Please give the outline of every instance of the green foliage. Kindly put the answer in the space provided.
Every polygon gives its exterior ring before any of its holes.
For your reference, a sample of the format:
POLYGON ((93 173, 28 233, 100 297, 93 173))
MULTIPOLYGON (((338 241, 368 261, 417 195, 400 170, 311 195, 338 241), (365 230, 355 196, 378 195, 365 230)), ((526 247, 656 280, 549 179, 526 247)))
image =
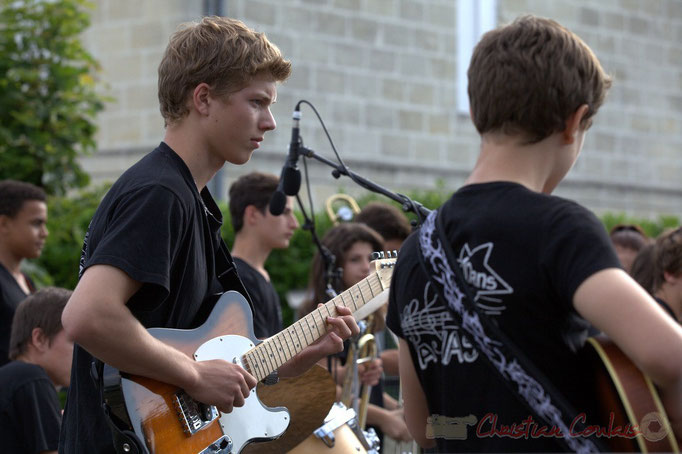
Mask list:
POLYGON ((94 150, 96 146, 94 136, 96 129, 94 117, 103 107, 103 98, 96 94, 92 75, 98 68, 98 64, 80 43, 80 36, 90 23, 89 14, 86 10, 91 4, 85 0, 54 0, 50 1, 32 0, 0 0, 0 179, 11 178, 30 182, 43 187, 51 194, 64 194, 68 188, 84 187, 89 183, 89 177, 78 164, 77 158, 94 150))
POLYGON ((655 219, 638 218, 627 215, 623 213, 606 213, 600 217, 608 232, 617 224, 632 224, 639 225, 646 233, 651 238, 656 238, 660 233, 669 228, 675 228, 680 226, 680 220, 678 217, 669 215, 662 215, 655 219))
POLYGON ((46 271, 50 277, 50 282, 41 281, 42 285, 54 285, 70 289, 74 289, 78 278, 79 262, 84 238, 91 219, 96 209, 109 186, 103 186, 87 191, 83 191, 74 196, 66 197, 53 196, 48 199, 48 225, 49 234, 41 257, 36 261, 36 265, 46 271))
MULTIPOLYGON (((76 283, 82 243, 90 221, 100 201, 108 187, 102 187, 67 197, 53 196, 48 201, 48 228, 50 233, 43 253, 39 260, 28 263, 27 270, 39 286, 54 285, 72 289, 76 283)), ((287 302, 286 295, 291 290, 307 288, 311 263, 316 250, 309 231, 299 228, 291 239, 289 248, 285 250, 275 250, 271 253, 266 266, 282 302, 283 319, 286 327, 293 321, 293 313, 287 302)), ((617 223, 632 223, 641 225, 649 235, 654 237, 667 228, 679 226, 680 222, 678 218, 673 216, 662 216, 655 220, 634 218, 618 213, 606 213, 601 218, 607 230, 617 223)), ((417 191, 405 195, 431 209, 438 208, 450 195, 443 188, 432 191, 417 191)), ((235 239, 228 208, 225 203, 221 203, 220 208, 224 218, 222 235, 228 245, 232 245, 235 239)), ((315 215, 315 231, 321 239, 332 224, 322 208, 315 215)), ((358 204, 362 207, 370 201, 377 200, 399 205, 381 196, 374 194, 369 194, 358 199, 358 204)), ((301 213, 296 212, 301 223, 301 213)))
MULTIPOLYGON (((294 315, 288 304, 286 293, 292 290, 301 290, 307 288, 312 261, 317 249, 312 240, 311 232, 300 227, 291 239, 289 248, 285 250, 273 250, 267 262, 267 269, 283 304, 282 309, 284 325, 286 326, 294 321, 294 315)), ((314 217, 316 235, 321 239, 332 224, 325 212, 317 212, 314 217)), ((298 221, 302 223, 302 216, 297 212, 298 221)))

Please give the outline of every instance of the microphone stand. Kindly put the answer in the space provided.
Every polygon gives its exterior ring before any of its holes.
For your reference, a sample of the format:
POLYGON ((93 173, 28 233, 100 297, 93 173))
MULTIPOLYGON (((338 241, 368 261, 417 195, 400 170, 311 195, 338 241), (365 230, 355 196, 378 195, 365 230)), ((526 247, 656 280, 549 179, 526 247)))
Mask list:
POLYGON ((324 265, 324 271, 326 286, 326 294, 330 299, 336 297, 338 293, 333 289, 332 282, 336 279, 341 279, 342 270, 335 268, 336 257, 327 247, 322 244, 314 229, 314 220, 309 217, 303 205, 299 195, 297 193, 296 198, 304 219, 304 221, 301 228, 310 232, 314 243, 316 246, 319 252, 324 265))
POLYGON ((305 157, 314 159, 333 168, 332 172, 332 176, 337 179, 343 174, 349 177, 360 186, 373 192, 381 194, 401 204, 404 211, 416 213, 417 218, 416 226, 421 225, 425 217, 429 215, 431 211, 419 203, 402 194, 395 193, 386 188, 371 181, 361 176, 347 168, 324 157, 317 154, 313 150, 302 145, 299 145, 298 154, 305 157))

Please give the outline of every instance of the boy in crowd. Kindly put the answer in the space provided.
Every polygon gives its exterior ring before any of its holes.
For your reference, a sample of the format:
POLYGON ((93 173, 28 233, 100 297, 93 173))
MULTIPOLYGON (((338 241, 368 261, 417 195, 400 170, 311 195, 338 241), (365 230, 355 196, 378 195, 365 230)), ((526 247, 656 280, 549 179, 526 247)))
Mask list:
POLYGON ((61 418, 61 407, 55 387, 65 387, 69 385, 73 352, 73 342, 67 338, 61 323, 61 315, 72 291, 48 286, 29 296, 17 308, 12 322, 10 349, 11 362, 0 368, 0 439, 2 443, 2 452, 9 454, 57 453, 61 418))
POLYGON ((36 290, 29 277, 20 270, 24 260, 40 257, 48 232, 46 227, 47 217, 46 195, 43 189, 32 184, 13 180, 2 180, 0 184, 0 366, 9 361, 8 353, 10 330, 15 309, 25 297, 36 290))
POLYGON ((677 321, 682 320, 682 226, 676 229, 668 230, 656 238, 654 249, 651 255, 653 259, 653 295, 657 302, 677 321))
POLYGON ((366 224, 380 234, 384 241, 384 248, 388 251, 398 251, 404 241, 412 231, 410 222, 403 212, 394 206, 387 203, 379 202, 370 202, 361 209, 359 213, 355 216, 354 221, 366 224))
MULTIPOLYGON (((425 259, 439 254, 434 237, 445 237, 441 246, 452 250, 451 267, 460 266, 477 308, 535 365, 578 413, 564 416, 569 421, 585 410, 588 424, 593 423, 590 390, 591 376, 578 355, 590 323, 610 337, 658 386, 676 435, 682 436, 682 329, 621 267, 602 224, 590 211, 571 201, 550 195, 578 158, 586 133, 611 83, 594 54, 579 37, 552 20, 527 15, 485 34, 475 48, 468 71, 471 117, 481 137, 480 157, 464 185, 437 211, 441 222, 432 235, 435 216, 429 218, 419 232, 410 236, 403 246, 393 275, 387 324, 400 338, 400 375, 403 386, 405 415, 410 431, 423 447, 437 446, 440 451, 549 452, 567 448, 563 441, 586 445, 590 440, 566 437, 501 436, 490 427, 493 417, 497 427, 523 424, 529 417, 529 409, 517 393, 517 382, 509 382, 492 366, 454 313, 437 288, 447 285, 453 301, 461 290, 436 262, 425 259), (427 438, 427 420, 434 421, 440 417, 464 419, 472 424, 462 439, 427 438)), ((484 337, 486 348, 497 348, 494 340, 484 337)), ((524 378, 509 373, 509 380, 524 378)))
POLYGON ((275 175, 253 172, 238 178, 231 186, 229 192, 229 203, 231 218, 235 233, 235 238, 232 250, 238 272, 254 304, 254 330, 257 338, 267 338, 281 331, 283 327, 280 300, 265 267, 265 262, 273 249, 285 249, 299 224, 293 212, 293 197, 288 197, 283 213, 276 217, 268 211, 269 202, 278 185, 278 179, 275 175))

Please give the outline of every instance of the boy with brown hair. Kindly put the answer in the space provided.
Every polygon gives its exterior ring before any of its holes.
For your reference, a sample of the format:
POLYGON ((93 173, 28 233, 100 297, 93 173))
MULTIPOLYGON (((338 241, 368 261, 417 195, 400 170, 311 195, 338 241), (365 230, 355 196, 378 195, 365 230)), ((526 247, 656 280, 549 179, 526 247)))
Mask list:
POLYGON ((399 250, 404 240, 408 237, 412 230, 410 222, 403 212, 394 206, 387 203, 375 201, 365 205, 355 217, 354 221, 366 224, 380 234, 384 241, 384 246, 387 251, 399 250))
POLYGON ((67 338, 61 323, 62 312, 71 294, 69 290, 48 286, 29 296, 17 307, 12 324, 10 347, 11 362, 0 368, 0 438, 3 444, 3 452, 9 454, 57 453, 61 418, 61 408, 55 387, 69 386, 74 342, 67 338))
MULTIPOLYGON (((231 413, 234 407, 244 406, 257 379, 238 364, 222 359, 199 361, 150 335, 146 327, 189 329, 202 325, 213 308, 214 295, 231 289, 244 292, 232 259, 219 234, 223 216, 205 185, 225 163, 246 164, 267 133, 277 126, 269 108, 277 97, 276 85, 290 75, 290 64, 267 38, 234 19, 207 16, 198 22, 184 24, 171 38, 158 69, 158 95, 166 129, 163 143, 124 173, 106 195, 95 214, 84 241, 80 280, 63 314, 64 329, 76 341, 72 378, 66 405, 60 447, 62 453, 115 452, 112 435, 102 408, 98 384, 90 377, 95 358, 125 373, 146 377, 181 388, 195 401, 214 406, 222 413, 231 413)), ((328 332, 278 369, 282 377, 302 373, 320 358, 342 349, 342 340, 359 331, 348 309, 338 307, 337 314, 326 319, 328 332)))
POLYGON ((563 438, 532 430, 540 425, 514 390, 521 388, 503 378, 492 366, 435 288, 446 284, 452 298, 467 298, 456 279, 444 277, 432 267, 444 262, 428 262, 437 252, 430 232, 437 231, 454 256, 446 262, 461 268, 474 303, 574 407, 576 415, 561 415, 570 420, 585 411, 588 424, 596 423, 592 409, 592 377, 578 355, 590 323, 610 337, 658 385, 676 434, 682 436, 682 330, 620 266, 603 225, 590 211, 571 201, 550 195, 575 162, 582 147, 585 135, 611 84, 592 51, 581 39, 554 21, 527 15, 485 34, 474 50, 468 73, 471 117, 482 139, 478 161, 464 185, 404 243, 392 280, 388 325, 400 338, 400 370, 406 419, 412 434, 422 446, 437 446, 440 451, 548 452, 564 449, 563 438), (464 439, 427 438, 427 421, 468 417, 464 439), (522 428, 515 436, 505 436, 501 427, 522 428), (441 228, 432 229, 437 215, 441 228))
POLYGON ((293 212, 293 197, 287 197, 285 208, 281 215, 272 215, 267 209, 271 198, 277 188, 279 180, 276 175, 253 172, 240 176, 229 188, 229 205, 232 223, 235 231, 235 236, 232 252, 238 272, 254 304, 254 330, 257 338, 267 338, 283 330, 280 300, 264 264, 273 249, 285 249, 299 224, 293 212))
POLYGON ((657 301, 675 320, 680 321, 682 318, 682 227, 678 227, 664 232, 656 238, 653 253, 653 283, 652 288, 654 297, 657 301))
POLYGON ((48 232, 46 227, 47 215, 46 195, 43 189, 32 184, 13 180, 2 180, 0 184, 0 366, 9 361, 8 352, 10 329, 15 309, 25 297, 36 290, 32 281, 21 269, 24 259, 31 259, 39 257, 44 246, 48 232))

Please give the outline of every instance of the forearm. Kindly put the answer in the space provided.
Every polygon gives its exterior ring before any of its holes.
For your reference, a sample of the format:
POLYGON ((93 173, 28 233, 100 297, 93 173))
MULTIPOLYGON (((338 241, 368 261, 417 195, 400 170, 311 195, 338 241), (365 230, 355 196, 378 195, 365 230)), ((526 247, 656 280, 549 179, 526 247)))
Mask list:
POLYGON ((133 280, 121 270, 107 265, 96 265, 86 270, 68 302, 62 314, 62 323, 67 335, 93 355, 111 366, 132 374, 140 375, 175 385, 183 388, 193 385, 197 379, 190 354, 184 353, 152 337, 127 307, 126 303, 141 287, 141 283, 133 280))
POLYGON ((397 400, 392 397, 392 396, 385 392, 383 394, 383 407, 389 410, 395 410, 399 408, 400 407, 397 400))
POLYGON ((390 412, 383 408, 374 404, 368 404, 367 409, 366 420, 367 424, 381 428, 390 417, 390 412))
POLYGON ((399 376, 398 355, 398 348, 391 348, 393 349, 388 349, 381 352, 381 357, 383 369, 386 375, 395 376, 399 376))
POLYGON ((82 326, 72 326, 73 340, 94 356, 113 367, 134 375, 140 375, 184 388, 197 381, 192 366, 193 360, 190 355, 179 350, 156 339, 142 326, 125 305, 97 305, 93 304, 87 316, 78 322, 82 326))

